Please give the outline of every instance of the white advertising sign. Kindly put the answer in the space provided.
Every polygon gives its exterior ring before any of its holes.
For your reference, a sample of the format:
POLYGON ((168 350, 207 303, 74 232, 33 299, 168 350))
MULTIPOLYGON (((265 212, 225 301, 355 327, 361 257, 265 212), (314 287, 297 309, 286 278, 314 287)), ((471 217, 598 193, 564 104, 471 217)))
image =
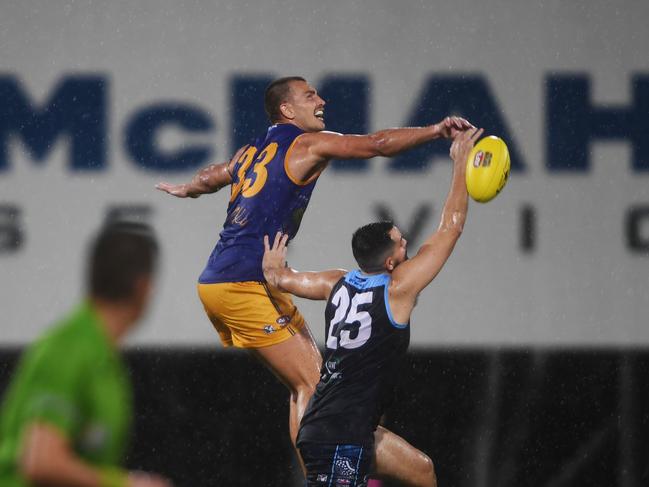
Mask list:
MULTIPOLYGON (((134 212, 149 219, 160 237, 163 255, 156 296, 146 322, 129 343, 137 345, 220 345, 196 294, 196 281, 221 230, 228 198, 224 192, 184 201, 154 190, 158 181, 184 182, 202 165, 228 159, 238 141, 257 135, 242 119, 258 125, 263 102, 258 89, 265 79, 294 74, 306 76, 325 96, 327 126, 373 131, 388 127, 437 122, 444 112, 459 113, 509 142, 514 168, 505 191, 488 204, 471 203, 466 228, 446 268, 421 296, 411 323, 414 346, 648 346, 649 342, 649 32, 646 27, 649 5, 631 1, 623 8, 602 0, 574 5, 563 2, 394 2, 389 0, 340 2, 175 2, 171 0, 92 3, 4 1, 0 13, 0 345, 17 345, 32 339, 81 299, 85 244, 109 212, 134 212)), ((375 159, 351 171, 331 166, 319 180, 301 228, 289 251, 289 263, 298 269, 355 268, 349 243, 356 227, 388 215, 411 237, 410 254, 437 225, 450 180, 448 142, 435 142, 399 160, 375 159)), ((324 341, 323 304, 296 300, 320 344, 324 341)))

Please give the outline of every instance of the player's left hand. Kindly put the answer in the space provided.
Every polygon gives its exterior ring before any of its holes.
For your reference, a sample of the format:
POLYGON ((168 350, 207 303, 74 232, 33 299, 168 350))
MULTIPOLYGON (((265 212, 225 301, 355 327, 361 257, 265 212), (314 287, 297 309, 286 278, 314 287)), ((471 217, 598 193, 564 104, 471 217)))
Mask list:
POLYGON ((435 125, 436 129, 441 137, 454 140, 457 135, 465 131, 476 128, 468 121, 461 117, 453 116, 449 116, 435 125))
POLYGON ((195 197, 189 193, 187 184, 172 184, 164 182, 161 182, 156 185, 156 189, 160 190, 167 193, 180 198, 195 197))
MULTIPOLYGON (((264 246, 265 250, 262 262, 262 268, 264 272, 274 269, 282 268, 286 266, 286 259, 287 249, 286 244, 288 240, 289 236, 280 232, 277 232, 272 247, 270 247, 268 234, 264 236, 264 246)), ((269 281, 268 277, 265 278, 269 281)))

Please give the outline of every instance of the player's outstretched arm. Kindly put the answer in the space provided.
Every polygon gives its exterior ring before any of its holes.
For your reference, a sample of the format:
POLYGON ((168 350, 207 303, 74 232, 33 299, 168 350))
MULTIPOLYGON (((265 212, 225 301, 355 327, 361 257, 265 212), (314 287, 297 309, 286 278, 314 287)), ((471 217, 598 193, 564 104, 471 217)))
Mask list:
POLYGON ((453 162, 453 173, 451 186, 442 211, 441 221, 437 230, 422 245, 415 256, 397 267, 392 274, 393 288, 392 292, 412 300, 413 304, 416 297, 437 275, 451 254, 457 241, 462 233, 468 209, 468 196, 465 179, 467 158, 473 146, 483 133, 484 129, 463 132, 455 138, 450 151, 453 162))
POLYGON ((86 463, 73 452, 66 437, 56 427, 44 422, 34 422, 28 426, 24 438, 20 461, 20 469, 25 478, 30 482, 39 485, 50 485, 55 486, 72 485, 82 487, 98 487, 106 485, 122 485, 126 487, 173 487, 169 481, 157 475, 143 472, 130 472, 109 468, 97 468, 86 463))
POLYGON ((196 198, 203 194, 210 194, 215 192, 228 185, 232 182, 232 173, 235 162, 238 160, 246 146, 240 148, 230 161, 217 164, 212 164, 200 170, 192 179, 189 183, 173 184, 161 182, 156 185, 156 188, 179 198, 196 198))
POLYGON ((453 139, 460 133, 474 127, 466 120, 459 117, 447 117, 439 123, 424 127, 415 127, 395 128, 383 130, 367 135, 346 135, 330 132, 321 132, 306 134, 302 136, 304 143, 308 144, 310 153, 317 158, 325 160, 332 159, 352 159, 357 158, 364 159, 378 156, 391 157, 424 143, 440 138, 446 138, 453 139))
POLYGON ((335 269, 317 272, 299 272, 286 266, 286 259, 288 235, 283 235, 278 231, 271 248, 268 236, 264 236, 265 251, 262 263, 262 267, 266 281, 276 287, 297 296, 314 300, 327 300, 333 287, 347 271, 340 269, 335 269))

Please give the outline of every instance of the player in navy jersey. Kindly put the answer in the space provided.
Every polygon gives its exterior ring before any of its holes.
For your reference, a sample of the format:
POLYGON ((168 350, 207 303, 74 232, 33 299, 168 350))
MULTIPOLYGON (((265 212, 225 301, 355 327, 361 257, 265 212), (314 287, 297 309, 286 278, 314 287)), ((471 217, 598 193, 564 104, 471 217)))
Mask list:
POLYGON ((437 275, 450 255, 462 231, 468 208, 465 172, 469 152, 482 133, 482 129, 457 135, 451 147, 451 156, 454 162, 451 186, 443 209, 439 228, 423 244, 414 258, 408 260, 405 239, 391 222, 372 223, 357 230, 352 239, 352 250, 360 269, 355 271, 333 270, 318 272, 298 272, 286 266, 286 243, 289 235, 276 234, 272 248, 266 236, 263 266, 266 282, 300 297, 327 301, 325 312, 325 332, 326 348, 319 382, 302 419, 297 440, 297 444, 307 471, 307 486, 365 486, 370 474, 413 486, 436 487, 436 477, 431 459, 398 436, 379 425, 380 416, 391 402, 400 362, 407 350, 410 334, 410 317, 419 294, 437 275))
POLYGON ((188 184, 159 183, 157 188, 177 197, 198 197, 230 185, 231 191, 226 220, 217 243, 199 280, 198 292, 207 314, 219 334, 224 345, 248 348, 290 389, 290 438, 295 441, 298 426, 308 400, 318 382, 321 357, 302 316, 292 302, 290 295, 265 282, 261 266, 263 254, 263 236, 281 231, 291 240, 296 234, 318 177, 332 159, 368 158, 378 156, 393 156, 418 145, 439 138, 452 138, 473 126, 460 117, 448 117, 441 122, 425 127, 388 129, 367 135, 346 135, 324 131, 324 101, 310 84, 300 77, 280 78, 270 84, 265 93, 265 108, 272 124, 265 135, 240 148, 230 162, 211 165, 197 173, 188 184))

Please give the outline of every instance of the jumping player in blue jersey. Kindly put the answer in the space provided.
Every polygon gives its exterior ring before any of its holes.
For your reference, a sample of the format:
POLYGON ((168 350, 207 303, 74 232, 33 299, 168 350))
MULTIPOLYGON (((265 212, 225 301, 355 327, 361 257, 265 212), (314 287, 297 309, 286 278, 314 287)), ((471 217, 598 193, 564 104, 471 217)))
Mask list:
POLYGON ((307 487, 337 486, 356 487, 365 486, 369 475, 395 480, 407 486, 436 487, 436 478, 432 462, 427 456, 393 433, 379 426, 379 418, 390 403, 399 374, 398 366, 408 347, 410 332, 410 318, 419 294, 437 275, 449 257, 462 231, 468 208, 468 198, 465 181, 466 159, 483 130, 461 133, 453 142, 450 153, 454 163, 451 187, 444 206, 439 227, 421 246, 416 256, 408 261, 405 240, 392 222, 373 223, 357 229, 352 240, 352 250, 360 269, 352 272, 333 270, 318 272, 298 272, 286 266, 286 235, 277 234, 271 248, 266 236, 263 268, 267 283, 298 296, 310 299, 328 300, 325 311, 326 352, 319 382, 301 421, 297 443, 307 474, 307 487))
POLYGON ((225 345, 250 349, 290 390, 290 436, 295 443, 298 426, 309 398, 318 382, 321 357, 302 316, 292 302, 290 295, 267 283, 262 273, 263 236, 283 232, 290 240, 295 236, 318 178, 331 159, 364 159, 377 156, 393 156, 421 144, 439 138, 452 138, 473 126, 460 117, 448 117, 441 122, 426 127, 389 129, 366 135, 346 135, 324 131, 324 101, 310 84, 300 77, 287 77, 271 82, 265 93, 265 109, 272 124, 265 135, 240 148, 229 162, 211 165, 197 173, 188 184, 159 183, 157 188, 177 197, 197 197, 203 194, 213 193, 230 184, 231 189, 226 220, 218 241, 199 280, 198 291, 206 312, 225 345))

